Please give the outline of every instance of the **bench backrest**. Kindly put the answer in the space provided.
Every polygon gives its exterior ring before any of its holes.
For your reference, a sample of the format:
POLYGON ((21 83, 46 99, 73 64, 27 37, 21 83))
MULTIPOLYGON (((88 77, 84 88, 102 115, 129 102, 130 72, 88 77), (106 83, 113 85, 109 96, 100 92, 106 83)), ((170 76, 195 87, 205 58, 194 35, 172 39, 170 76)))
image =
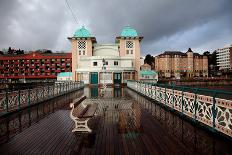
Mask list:
POLYGON ((76 99, 73 101, 74 107, 74 108, 78 106, 80 103, 86 99, 86 96, 81 96, 81 97, 76 99))
POLYGON ((76 117, 82 117, 84 113, 85 113, 87 108, 85 107, 81 104, 83 100, 84 101, 86 98, 86 96, 83 96, 79 98, 74 100, 73 103, 74 107, 73 111, 73 115, 76 117))

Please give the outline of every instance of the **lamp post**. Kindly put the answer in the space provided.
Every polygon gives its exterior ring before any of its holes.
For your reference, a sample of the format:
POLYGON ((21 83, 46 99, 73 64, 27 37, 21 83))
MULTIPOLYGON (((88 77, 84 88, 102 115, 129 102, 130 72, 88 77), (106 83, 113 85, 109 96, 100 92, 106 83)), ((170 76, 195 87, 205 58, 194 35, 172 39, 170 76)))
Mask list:
POLYGON ((102 68, 102 87, 101 92, 103 96, 104 94, 104 92, 107 86, 106 87, 105 78, 106 69, 105 64, 105 60, 103 57, 102 61, 102 65, 103 63, 102 68))

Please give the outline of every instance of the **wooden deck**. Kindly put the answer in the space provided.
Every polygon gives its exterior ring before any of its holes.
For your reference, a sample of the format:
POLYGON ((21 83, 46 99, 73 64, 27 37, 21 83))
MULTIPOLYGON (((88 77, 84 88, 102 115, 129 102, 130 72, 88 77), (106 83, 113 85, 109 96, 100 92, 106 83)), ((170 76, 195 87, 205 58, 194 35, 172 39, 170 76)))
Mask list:
MULTIPOLYGON (((0 154, 53 154, 133 154, 153 154, 157 155, 164 154, 197 154, 193 149, 189 149, 193 146, 186 147, 183 142, 176 138, 168 129, 164 127, 160 120, 155 118, 148 109, 153 108, 148 101, 145 101, 149 104, 142 104, 144 98, 140 97, 139 102, 132 98, 126 98, 121 98, 93 99, 92 101, 98 103, 98 107, 97 116, 90 120, 90 128, 92 128, 94 132, 90 134, 86 133, 72 133, 71 131, 74 127, 74 123, 69 116, 70 110, 65 109, 56 111, 31 126, 15 136, 8 142, 0 146, 0 154), (139 105, 140 116, 134 119, 141 124, 139 128, 135 128, 133 118, 131 122, 130 118, 131 114, 131 105, 134 104, 139 105), (126 118, 122 118, 122 114, 125 114, 126 118), (126 123, 121 121, 125 119, 126 123)), ((161 116, 166 113, 160 110, 159 115, 161 116)))
POLYGON ((161 129, 160 125, 156 122, 147 114, 142 115, 142 123, 143 131, 139 133, 133 132, 129 133, 119 133, 118 124, 118 114, 113 110, 107 110, 104 115, 100 115, 91 120, 90 125, 95 132, 91 134, 84 133, 80 134, 70 132, 75 125, 69 117, 69 110, 60 110, 45 118, 38 123, 34 125, 17 135, 9 142, 4 145, 0 148, 0 154, 78 154, 133 154, 136 152, 140 154, 165 154, 169 153, 176 154, 191 154, 185 148, 185 147, 170 137, 161 129))

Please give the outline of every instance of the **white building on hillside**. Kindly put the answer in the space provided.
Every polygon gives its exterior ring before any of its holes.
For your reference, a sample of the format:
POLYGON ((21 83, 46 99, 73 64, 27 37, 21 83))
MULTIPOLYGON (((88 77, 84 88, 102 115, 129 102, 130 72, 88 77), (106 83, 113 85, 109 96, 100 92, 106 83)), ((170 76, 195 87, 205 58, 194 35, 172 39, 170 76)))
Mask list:
POLYGON ((217 66, 219 66, 219 70, 232 69, 232 45, 219 49, 217 49, 217 66))

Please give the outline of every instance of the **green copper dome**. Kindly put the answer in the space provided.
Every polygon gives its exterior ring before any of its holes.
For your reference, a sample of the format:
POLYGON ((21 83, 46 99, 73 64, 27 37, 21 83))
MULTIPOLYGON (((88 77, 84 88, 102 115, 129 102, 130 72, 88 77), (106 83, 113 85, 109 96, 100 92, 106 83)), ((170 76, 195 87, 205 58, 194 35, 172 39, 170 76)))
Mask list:
POLYGON ((83 26, 81 29, 76 30, 75 34, 74 32, 74 37, 79 37, 79 38, 83 37, 83 38, 87 37, 91 37, 91 35, 89 31, 83 26))
POLYGON ((121 34, 122 37, 137 37, 138 35, 135 29, 134 29, 129 26, 125 26, 122 31, 121 34))

